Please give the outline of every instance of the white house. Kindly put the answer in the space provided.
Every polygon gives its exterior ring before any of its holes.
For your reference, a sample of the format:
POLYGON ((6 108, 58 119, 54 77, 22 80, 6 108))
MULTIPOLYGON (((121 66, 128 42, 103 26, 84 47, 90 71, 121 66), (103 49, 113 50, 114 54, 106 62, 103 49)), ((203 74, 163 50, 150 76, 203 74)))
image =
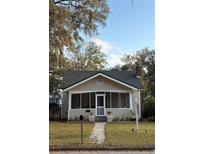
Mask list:
POLYGON ((142 87, 140 82, 139 77, 134 71, 122 71, 112 70, 110 71, 69 71, 65 72, 62 83, 60 87, 63 91, 62 112, 61 116, 62 119, 73 120, 79 119, 79 115, 83 115, 84 119, 88 119, 90 115, 93 116, 95 121, 106 121, 108 115, 111 115, 112 119, 127 120, 132 117, 136 115, 136 112, 138 112, 137 117, 140 118, 141 116, 141 112, 140 91, 142 87))

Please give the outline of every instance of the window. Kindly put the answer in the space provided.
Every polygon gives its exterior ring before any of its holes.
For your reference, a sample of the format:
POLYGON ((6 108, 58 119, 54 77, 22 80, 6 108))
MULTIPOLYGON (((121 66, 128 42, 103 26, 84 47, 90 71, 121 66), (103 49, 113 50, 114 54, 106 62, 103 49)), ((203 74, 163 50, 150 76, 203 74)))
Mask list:
POLYGON ((82 95, 81 108, 89 108, 89 93, 82 93, 84 94, 80 94, 82 95))
POLYGON ((112 100, 111 98, 112 103, 111 101, 112 105, 112 108, 119 108, 120 107, 119 100, 119 93, 113 93, 111 94, 112 100))
POLYGON ((110 93, 108 92, 106 92, 106 108, 110 108, 111 107, 110 104, 110 93))
POLYGON ((80 94, 72 94, 72 98, 71 102, 72 100, 71 107, 72 109, 76 109, 80 108, 80 94))
POLYGON ((121 107, 122 108, 129 108, 130 107, 129 100, 129 93, 120 93, 121 107))
POLYGON ((95 93, 91 93, 91 108, 95 108, 95 93))

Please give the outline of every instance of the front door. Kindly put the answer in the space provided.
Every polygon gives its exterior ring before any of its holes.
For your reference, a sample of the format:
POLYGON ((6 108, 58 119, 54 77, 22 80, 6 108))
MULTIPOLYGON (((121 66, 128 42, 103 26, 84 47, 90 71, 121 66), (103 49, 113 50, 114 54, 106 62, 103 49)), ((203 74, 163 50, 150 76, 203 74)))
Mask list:
POLYGON ((105 95, 103 94, 96 94, 96 115, 99 116, 104 116, 105 114, 105 95))

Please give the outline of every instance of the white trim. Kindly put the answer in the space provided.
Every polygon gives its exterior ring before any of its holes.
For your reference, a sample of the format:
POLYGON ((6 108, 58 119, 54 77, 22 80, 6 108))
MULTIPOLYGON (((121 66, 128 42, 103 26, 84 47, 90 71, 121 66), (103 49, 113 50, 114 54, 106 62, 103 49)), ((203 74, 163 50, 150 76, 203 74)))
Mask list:
POLYGON ((139 118, 141 118, 141 94, 139 89, 138 95, 139 99, 138 97, 139 103, 139 118))
POLYGON ((80 93, 85 93, 98 92, 110 92, 123 93, 130 93, 130 90, 96 90, 82 91, 77 91, 71 90, 70 92, 71 94, 80 93))
POLYGON ((105 108, 110 110, 111 109, 127 109, 132 110, 129 108, 107 108, 105 108))
MULTIPOLYGON (((105 102, 106 104, 105 99, 105 94, 96 94, 96 105, 95 103, 96 106, 95 111, 96 109, 95 115, 98 116, 105 116, 105 102), (103 103, 104 115, 97 115, 97 106, 98 108, 97 103, 97 97, 99 96, 103 96, 103 103)), ((102 107, 101 106, 101 108, 102 108, 102 107)))
POLYGON ((129 97, 130 109, 133 109, 132 98, 132 93, 129 93, 129 97))
MULTIPOLYGON (((76 109, 69 109, 72 110, 96 110, 96 108, 86 108, 78 109, 80 108, 76 109)), ((105 109, 127 109, 132 110, 129 108, 106 108, 105 106, 105 109)))
POLYGON ((122 85, 132 89, 134 90, 138 90, 138 89, 125 83, 120 81, 108 76, 101 73, 97 73, 97 74, 86 79, 71 86, 63 90, 64 92, 69 90, 73 88, 86 82, 96 77, 101 76, 105 77, 106 78, 116 82, 122 85))
POLYGON ((72 110, 95 110, 97 108, 80 108, 82 109, 78 108, 76 109, 69 109, 72 110))
POLYGON ((69 91, 68 96, 68 121, 70 117, 71 102, 71 93, 69 91))

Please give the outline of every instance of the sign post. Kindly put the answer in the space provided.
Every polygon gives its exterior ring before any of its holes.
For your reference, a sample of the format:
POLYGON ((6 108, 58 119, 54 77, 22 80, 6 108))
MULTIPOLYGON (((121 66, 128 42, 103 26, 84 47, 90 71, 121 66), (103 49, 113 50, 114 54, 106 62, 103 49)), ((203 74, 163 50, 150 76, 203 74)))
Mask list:
POLYGON ((136 129, 138 132, 138 118, 139 120, 138 113, 138 98, 137 97, 135 98, 136 104, 136 129))
POLYGON ((80 115, 81 127, 81 144, 83 144, 83 115, 80 115))
MULTIPOLYGON (((136 128, 138 132, 138 109, 136 109, 136 128)), ((136 105, 136 108, 138 108, 138 105, 136 105)))

